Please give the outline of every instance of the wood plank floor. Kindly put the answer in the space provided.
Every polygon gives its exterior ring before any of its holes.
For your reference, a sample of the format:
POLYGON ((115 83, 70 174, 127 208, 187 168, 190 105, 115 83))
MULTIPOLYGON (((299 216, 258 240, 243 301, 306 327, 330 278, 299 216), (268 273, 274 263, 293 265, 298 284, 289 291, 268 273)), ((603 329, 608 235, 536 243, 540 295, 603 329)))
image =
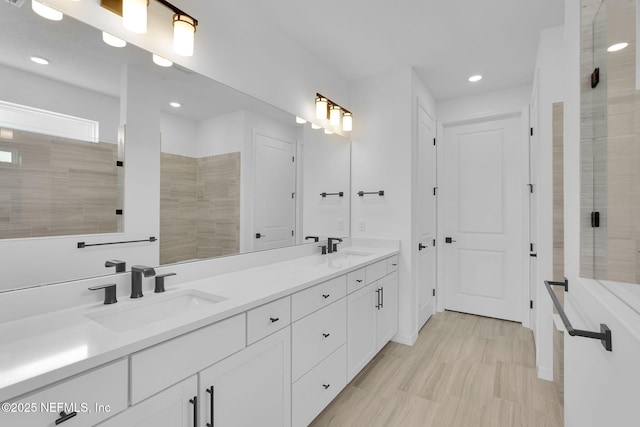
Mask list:
POLYGON ((310 426, 423 427, 559 427, 563 425, 563 410, 553 383, 536 378, 535 349, 532 332, 517 323, 448 311, 435 314, 420 331, 416 345, 410 347, 390 342, 313 422, 310 426))

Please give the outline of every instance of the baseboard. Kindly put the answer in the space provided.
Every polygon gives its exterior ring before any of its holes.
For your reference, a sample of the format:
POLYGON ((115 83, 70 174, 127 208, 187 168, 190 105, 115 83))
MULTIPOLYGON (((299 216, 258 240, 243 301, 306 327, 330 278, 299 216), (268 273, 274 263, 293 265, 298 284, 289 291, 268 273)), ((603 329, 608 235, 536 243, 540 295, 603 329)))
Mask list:
POLYGON ((539 366, 537 370, 537 372, 538 378, 549 381, 553 381, 554 380, 553 375, 553 369, 551 368, 539 366))
POLYGON ((392 341, 401 344, 409 346, 413 346, 417 340, 418 336, 418 335, 417 331, 409 336, 407 335, 396 334, 391 340, 392 341))

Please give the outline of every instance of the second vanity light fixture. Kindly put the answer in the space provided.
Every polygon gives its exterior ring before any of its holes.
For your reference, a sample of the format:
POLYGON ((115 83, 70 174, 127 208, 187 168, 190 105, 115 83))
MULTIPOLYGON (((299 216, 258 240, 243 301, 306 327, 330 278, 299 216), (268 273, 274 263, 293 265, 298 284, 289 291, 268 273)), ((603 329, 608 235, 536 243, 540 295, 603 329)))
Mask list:
MULTIPOLYGON (((174 51, 183 56, 193 56, 195 32, 199 21, 165 0, 155 0, 175 13, 172 18, 173 28, 173 43, 174 51)), ((100 0, 101 6, 123 17, 123 26, 134 33, 147 33, 147 9, 149 4, 149 0, 100 0)))
POLYGON ((352 117, 352 113, 348 110, 317 92, 315 101, 316 111, 316 118, 319 119, 325 120, 329 119, 330 124, 334 126, 339 126, 342 122, 342 130, 346 132, 352 131, 353 126, 352 117))

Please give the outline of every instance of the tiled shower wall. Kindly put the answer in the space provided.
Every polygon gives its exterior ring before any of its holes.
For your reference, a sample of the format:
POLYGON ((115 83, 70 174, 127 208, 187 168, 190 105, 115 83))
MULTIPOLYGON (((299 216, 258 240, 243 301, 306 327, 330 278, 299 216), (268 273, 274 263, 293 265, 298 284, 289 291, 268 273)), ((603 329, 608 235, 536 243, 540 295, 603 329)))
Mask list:
POLYGON ((118 145, 110 143, 94 143, 53 137, 20 131, 13 131, 13 139, 0 139, 0 151, 11 154, 11 162, 0 162, 0 238, 20 238, 118 232, 118 217, 116 213, 118 198, 118 172, 116 164, 118 157, 118 145))
MULTIPOLYGON (((553 104, 552 108, 553 156, 553 280, 562 282, 565 276, 564 271, 564 154, 563 122, 564 118, 564 107, 563 102, 553 104)), ((553 365, 554 383, 560 404, 564 404, 564 333, 554 327, 553 338, 553 365)), ((554 291, 560 302, 564 305, 564 288, 554 286, 554 291)))
POLYGON ((240 242, 240 152, 197 158, 161 153, 161 197, 160 220, 160 263, 165 264, 194 259, 207 258, 238 253, 240 242))

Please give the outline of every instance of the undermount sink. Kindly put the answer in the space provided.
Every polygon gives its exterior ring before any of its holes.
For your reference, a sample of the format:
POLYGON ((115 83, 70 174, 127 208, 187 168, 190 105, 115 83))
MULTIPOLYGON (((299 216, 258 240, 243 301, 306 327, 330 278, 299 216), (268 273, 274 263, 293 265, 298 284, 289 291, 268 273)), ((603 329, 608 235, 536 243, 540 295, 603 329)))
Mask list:
POLYGON ((365 257, 374 254, 371 252, 360 251, 347 249, 346 250, 335 252, 330 255, 335 259, 344 258, 352 258, 365 257))
POLYGON ((148 301, 131 301, 119 307, 110 307, 102 309, 98 312, 88 313, 86 317, 116 332, 124 332, 190 312, 202 310, 227 299, 194 290, 186 290, 174 293, 150 297, 148 301))

